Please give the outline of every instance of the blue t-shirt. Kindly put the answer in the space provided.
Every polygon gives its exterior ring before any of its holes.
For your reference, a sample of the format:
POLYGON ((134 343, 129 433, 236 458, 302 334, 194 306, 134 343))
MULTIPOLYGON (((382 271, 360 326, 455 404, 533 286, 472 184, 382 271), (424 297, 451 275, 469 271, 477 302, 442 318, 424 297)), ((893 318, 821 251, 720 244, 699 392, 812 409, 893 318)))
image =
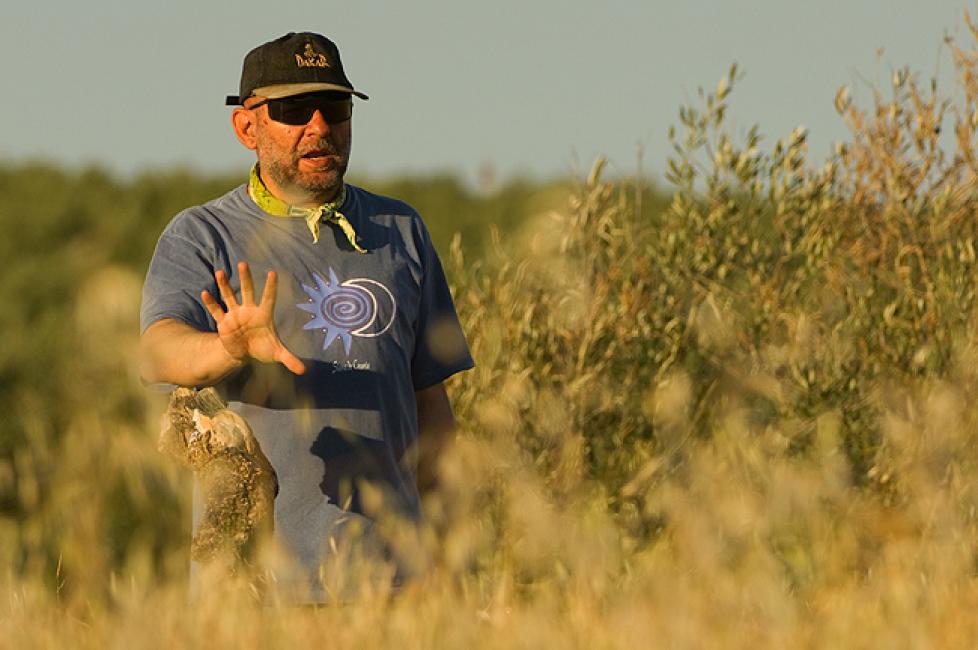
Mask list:
POLYGON ((354 251, 338 227, 323 225, 315 244, 303 218, 281 218, 266 213, 252 201, 244 185, 215 200, 177 214, 160 237, 143 288, 141 330, 162 319, 182 321, 201 331, 216 331, 216 325, 198 298, 202 289, 219 296, 213 273, 223 268, 240 299, 237 262, 248 261, 259 299, 269 269, 279 274, 274 324, 285 346, 304 361, 307 373, 297 377, 279 364, 253 363, 216 386, 231 408, 246 419, 276 471, 281 489, 275 503, 276 538, 304 570, 311 598, 317 599, 321 562, 351 520, 369 526, 361 488, 364 480, 380 491, 387 507, 411 518, 421 516, 415 466, 406 452, 417 442, 418 429, 415 393, 473 365, 440 262, 421 218, 409 205, 349 185, 346 200, 340 209, 354 227, 367 254, 354 251))

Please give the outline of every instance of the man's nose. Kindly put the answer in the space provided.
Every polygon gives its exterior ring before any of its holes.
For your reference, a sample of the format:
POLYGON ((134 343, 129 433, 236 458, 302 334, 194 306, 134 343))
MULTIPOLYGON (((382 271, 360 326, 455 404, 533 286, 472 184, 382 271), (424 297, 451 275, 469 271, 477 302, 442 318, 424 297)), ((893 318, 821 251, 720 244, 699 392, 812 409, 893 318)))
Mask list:
POLYGON ((329 123, 325 119, 322 113, 319 109, 316 109, 310 118, 306 125, 306 129, 315 131, 324 134, 329 131, 330 127, 329 123))

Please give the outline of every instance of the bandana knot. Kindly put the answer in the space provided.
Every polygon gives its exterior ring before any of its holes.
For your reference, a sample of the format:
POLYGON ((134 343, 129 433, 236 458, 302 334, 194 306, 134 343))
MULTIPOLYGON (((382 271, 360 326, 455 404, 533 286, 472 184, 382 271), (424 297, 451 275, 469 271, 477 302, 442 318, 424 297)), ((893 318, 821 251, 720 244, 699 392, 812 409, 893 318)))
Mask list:
POLYGON ((262 182, 256 164, 251 171, 248 187, 248 194, 262 210, 276 217, 289 218, 299 217, 304 219, 312 235, 314 243, 319 243, 320 223, 331 223, 339 227, 353 248, 361 254, 368 251, 360 245, 358 237, 352 224, 338 209, 345 201, 348 193, 344 184, 341 188, 340 193, 334 201, 325 203, 315 208, 306 208, 288 204, 273 195, 262 182))

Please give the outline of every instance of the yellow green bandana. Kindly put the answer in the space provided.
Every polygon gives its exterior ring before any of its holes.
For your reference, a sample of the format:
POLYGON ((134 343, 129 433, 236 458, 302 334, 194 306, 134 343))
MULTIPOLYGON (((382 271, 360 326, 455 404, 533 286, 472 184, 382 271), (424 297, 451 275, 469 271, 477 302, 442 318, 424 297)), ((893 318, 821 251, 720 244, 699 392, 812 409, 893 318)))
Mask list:
POLYGON ((338 209, 344 203, 347 193, 345 185, 341 187, 340 193, 335 201, 326 203, 316 208, 306 208, 290 205, 271 194, 260 178, 257 163, 251 171, 248 189, 249 195, 262 210, 276 217, 291 218, 300 217, 304 219, 313 237, 314 244, 319 240, 319 225, 323 222, 333 223, 340 228, 353 248, 360 253, 368 252, 359 244, 357 235, 351 223, 338 209))

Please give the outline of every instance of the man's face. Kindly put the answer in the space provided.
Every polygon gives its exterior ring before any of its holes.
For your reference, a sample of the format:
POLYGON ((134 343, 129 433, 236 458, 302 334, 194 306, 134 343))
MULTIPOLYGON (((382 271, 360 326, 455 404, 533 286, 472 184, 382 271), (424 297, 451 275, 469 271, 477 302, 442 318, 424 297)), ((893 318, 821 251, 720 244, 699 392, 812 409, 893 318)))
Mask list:
MULTIPOLYGON (((254 142, 263 180, 276 195, 276 188, 287 197, 313 199, 320 202, 332 198, 339 189, 348 165, 351 147, 351 119, 336 122, 334 117, 324 117, 324 111, 314 110, 306 123, 294 125, 274 120, 268 104, 255 109, 254 142)), ((262 98, 254 98, 246 107, 259 103, 262 98)))

